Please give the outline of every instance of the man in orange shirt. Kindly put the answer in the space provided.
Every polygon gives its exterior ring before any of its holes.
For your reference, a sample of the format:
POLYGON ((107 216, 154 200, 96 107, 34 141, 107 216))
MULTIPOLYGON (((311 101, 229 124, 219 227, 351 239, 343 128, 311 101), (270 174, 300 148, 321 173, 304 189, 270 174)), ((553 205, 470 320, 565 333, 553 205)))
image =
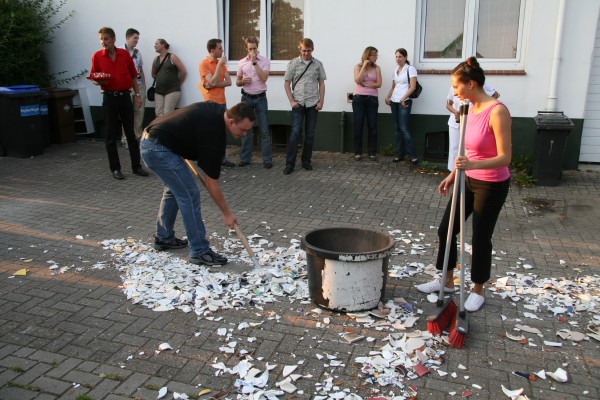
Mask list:
MULTIPOLYGON (((211 101, 222 105, 224 112, 226 109, 225 87, 231 86, 231 79, 226 67, 227 59, 223 54, 222 40, 218 39, 210 39, 207 43, 208 56, 199 63, 200 82, 198 85, 205 101, 211 101)), ((223 159, 223 165, 229 167, 234 167, 235 164, 227 160, 226 155, 223 159)))

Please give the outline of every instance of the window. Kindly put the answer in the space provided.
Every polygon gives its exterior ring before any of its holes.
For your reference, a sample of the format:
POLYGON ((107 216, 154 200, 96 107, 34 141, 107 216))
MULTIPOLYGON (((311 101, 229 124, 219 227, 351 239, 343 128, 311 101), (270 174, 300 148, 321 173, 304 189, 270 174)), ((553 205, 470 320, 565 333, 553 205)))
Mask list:
POLYGON ((427 68, 453 68, 458 63, 473 55, 487 68, 506 69, 521 67, 521 58, 524 17, 527 0, 422 0, 420 9, 421 33, 419 48, 419 66, 427 68))
POLYGON ((298 41, 304 37, 304 0, 225 0, 224 8, 225 12, 225 48, 228 53, 228 58, 233 61, 239 60, 247 54, 243 39, 250 36, 255 36, 259 38, 259 50, 273 61, 282 60, 290 60, 298 55, 298 41))

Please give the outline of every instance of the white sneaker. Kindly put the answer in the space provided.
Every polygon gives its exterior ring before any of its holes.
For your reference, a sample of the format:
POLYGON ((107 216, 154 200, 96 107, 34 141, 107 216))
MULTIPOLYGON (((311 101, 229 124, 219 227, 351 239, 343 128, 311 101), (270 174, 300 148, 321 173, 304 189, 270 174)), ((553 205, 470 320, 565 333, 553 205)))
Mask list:
POLYGON ((464 307, 467 311, 471 312, 475 312, 481 309, 481 308, 485 303, 485 297, 473 292, 471 292, 466 301, 464 305, 464 307))
MULTIPOLYGON (((442 279, 438 278, 432 281, 418 285, 414 286, 418 289, 417 290, 423 293, 432 293, 439 292, 441 287, 441 280, 442 279)), ((444 287, 444 292, 449 293, 455 292, 457 290, 453 287, 451 288, 447 287, 444 287)))

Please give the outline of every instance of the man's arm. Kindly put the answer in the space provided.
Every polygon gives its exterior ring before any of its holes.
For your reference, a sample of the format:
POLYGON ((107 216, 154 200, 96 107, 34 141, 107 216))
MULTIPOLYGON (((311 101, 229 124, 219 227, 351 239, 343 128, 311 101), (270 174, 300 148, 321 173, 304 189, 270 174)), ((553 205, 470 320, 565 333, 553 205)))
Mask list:
POLYGON ((217 180, 211 178, 207 175, 205 175, 205 185, 207 190, 217 206, 222 211, 224 223, 230 228, 234 228, 234 225, 237 224, 237 220, 235 216, 229 208, 217 180))
POLYGON ((227 85, 220 85, 221 81, 221 71, 222 67, 226 64, 227 60, 226 56, 222 56, 219 60, 216 67, 215 73, 214 75, 208 74, 206 76, 207 82, 210 86, 211 87, 220 87, 231 86, 231 81, 229 77, 229 84, 227 85))
POLYGON ((324 104, 325 88, 325 84, 324 80, 320 80, 319 83, 319 100, 315 106, 316 110, 320 110, 322 109, 324 104))
POLYGON ((292 91, 291 88, 291 81, 287 80, 285 80, 284 83, 284 88, 289 101, 292 108, 296 108, 298 105, 298 104, 293 97, 292 91))

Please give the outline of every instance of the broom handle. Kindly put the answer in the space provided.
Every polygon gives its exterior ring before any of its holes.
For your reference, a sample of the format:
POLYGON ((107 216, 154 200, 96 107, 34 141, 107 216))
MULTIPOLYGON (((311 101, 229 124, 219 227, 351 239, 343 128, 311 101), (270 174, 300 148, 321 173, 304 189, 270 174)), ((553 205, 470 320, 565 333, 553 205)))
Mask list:
MULTIPOLYGON (((460 256, 461 274, 461 279, 464 279, 462 272, 463 270, 463 239, 462 234, 463 230, 464 202, 464 170, 458 169, 455 173, 459 175, 455 178, 451 203, 450 215, 448 227, 442 272, 441 285, 437 305, 441 307, 443 302, 445 283, 448 271, 449 253, 452 240, 458 195, 460 190, 460 194, 461 202, 460 206, 461 218, 461 234, 460 238, 461 242, 461 252, 460 256)), ((460 104, 460 124, 459 155, 464 155, 464 138, 466 127, 466 122, 469 104, 468 101, 460 104)), ((462 282, 461 284, 461 304, 462 302, 462 282)))
MULTIPOLYGON (((239 227, 235 222, 234 227, 236 234, 241 241, 243 245, 251 259, 255 259, 255 254, 249 244, 245 236, 239 227)), ((193 173, 201 182, 205 188, 207 188, 205 180, 203 176, 199 172, 195 165, 188 159, 183 159, 193 173)))
MULTIPOLYGON (((459 311, 463 316, 465 312, 464 306, 465 298, 465 270, 464 259, 465 247, 464 243, 465 223, 465 172, 462 168, 458 170, 460 193, 460 235, 459 233, 460 247, 459 262, 461 267, 460 270, 460 300, 459 311)), ((460 115, 461 113, 460 123, 459 156, 465 156, 465 144, 464 144, 467 120, 469 105, 469 101, 464 101, 460 107, 460 115)))

